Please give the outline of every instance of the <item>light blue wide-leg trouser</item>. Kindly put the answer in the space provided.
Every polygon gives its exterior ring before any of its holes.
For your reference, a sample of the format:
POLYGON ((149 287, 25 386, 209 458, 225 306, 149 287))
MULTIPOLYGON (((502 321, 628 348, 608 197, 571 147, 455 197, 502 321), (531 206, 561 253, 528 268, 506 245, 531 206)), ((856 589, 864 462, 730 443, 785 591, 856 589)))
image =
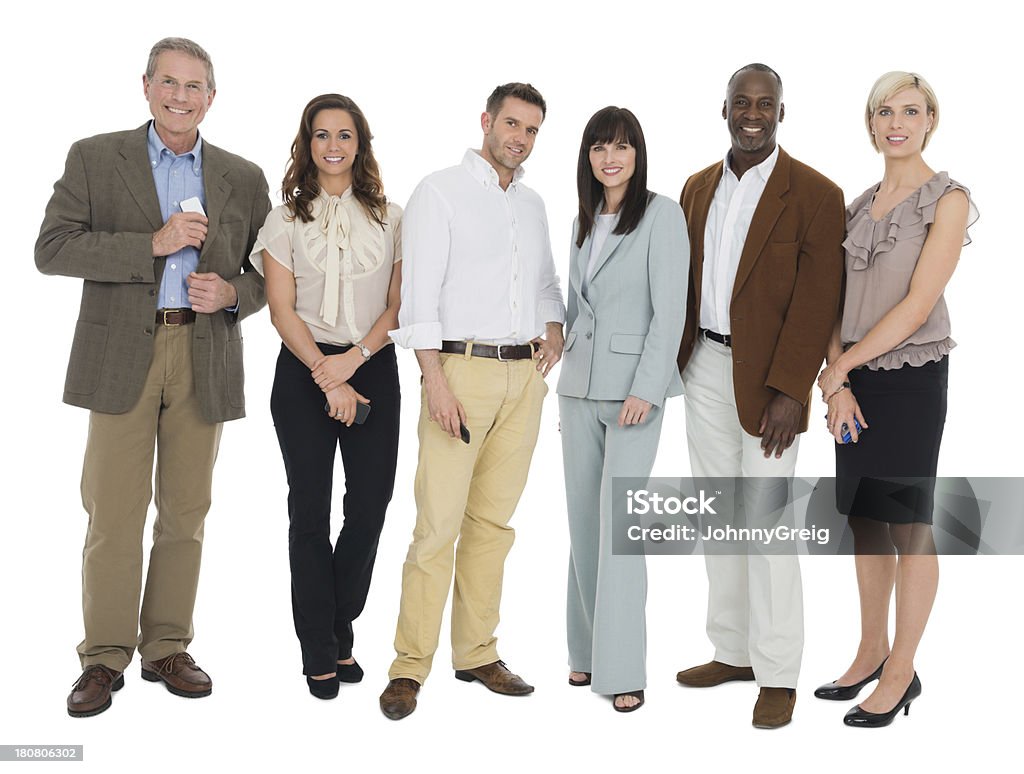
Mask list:
POLYGON ((592 673, 592 691, 605 695, 640 690, 646 687, 646 632, 645 609, 647 582, 645 556, 612 555, 612 483, 614 477, 648 477, 656 457, 664 410, 653 406, 643 424, 618 427, 618 418, 623 401, 602 401, 559 396, 560 418, 570 540, 571 545, 567 589, 567 629, 570 670, 592 673))

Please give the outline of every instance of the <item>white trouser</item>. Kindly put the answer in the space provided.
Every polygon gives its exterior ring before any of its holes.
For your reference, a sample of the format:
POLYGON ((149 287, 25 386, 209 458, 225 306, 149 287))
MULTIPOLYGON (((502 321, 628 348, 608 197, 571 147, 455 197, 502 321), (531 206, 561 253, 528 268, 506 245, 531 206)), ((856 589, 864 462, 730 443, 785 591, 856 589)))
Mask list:
MULTIPOLYGON (((715 648, 715 661, 737 666, 752 666, 758 686, 796 688, 803 647, 802 585, 797 555, 706 555, 706 565, 709 581, 707 633, 715 648)), ((793 477, 800 436, 780 459, 764 457, 759 438, 746 433, 740 425, 734 393, 732 352, 728 347, 699 338, 692 357, 683 374, 687 439, 693 477, 793 477)), ((765 478, 746 481, 742 491, 748 525, 755 525, 758 514, 779 508, 787 495, 786 481, 765 490, 765 478)))

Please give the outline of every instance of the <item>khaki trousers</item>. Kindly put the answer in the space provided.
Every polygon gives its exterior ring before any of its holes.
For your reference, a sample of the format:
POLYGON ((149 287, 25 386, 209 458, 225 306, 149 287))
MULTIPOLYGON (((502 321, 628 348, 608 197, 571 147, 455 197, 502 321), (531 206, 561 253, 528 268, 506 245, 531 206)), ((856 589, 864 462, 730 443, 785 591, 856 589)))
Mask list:
POLYGON ((156 660, 186 649, 193 636, 192 619, 200 566, 204 519, 211 502, 212 473, 223 425, 203 421, 192 381, 192 326, 173 328, 156 326, 152 364, 137 404, 125 414, 91 413, 81 485, 83 504, 90 517, 83 555, 82 585, 85 638, 77 648, 83 668, 97 663, 122 672, 128 665, 137 645, 144 660, 156 660), (141 613, 139 603, 142 591, 143 535, 149 503, 154 493, 154 450, 156 450, 155 501, 157 512, 141 613))
POLYGON ((390 679, 411 678, 422 684, 430 670, 454 568, 454 591, 451 620, 452 661, 455 669, 470 669, 499 660, 494 632, 498 623, 504 560, 514 540, 514 530, 507 526, 524 488, 538 433, 541 407, 548 388, 532 360, 506 361, 441 353, 442 367, 452 390, 466 411, 471 438, 470 445, 450 436, 431 420, 423 390, 418 430, 420 445, 415 487, 417 519, 412 541, 403 569, 402 596, 395 641, 397 656, 389 672, 390 679))

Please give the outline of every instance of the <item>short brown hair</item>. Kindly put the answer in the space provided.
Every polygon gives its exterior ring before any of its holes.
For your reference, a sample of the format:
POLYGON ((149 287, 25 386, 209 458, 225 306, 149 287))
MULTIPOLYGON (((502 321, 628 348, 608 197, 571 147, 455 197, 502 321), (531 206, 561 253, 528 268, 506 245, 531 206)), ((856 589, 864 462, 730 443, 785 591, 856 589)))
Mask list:
POLYGON ((504 100, 508 97, 514 97, 539 107, 542 112, 542 118, 546 116, 546 102, 540 93, 531 83, 511 82, 496 87, 488 98, 486 105, 486 112, 493 117, 497 116, 503 106, 504 100))

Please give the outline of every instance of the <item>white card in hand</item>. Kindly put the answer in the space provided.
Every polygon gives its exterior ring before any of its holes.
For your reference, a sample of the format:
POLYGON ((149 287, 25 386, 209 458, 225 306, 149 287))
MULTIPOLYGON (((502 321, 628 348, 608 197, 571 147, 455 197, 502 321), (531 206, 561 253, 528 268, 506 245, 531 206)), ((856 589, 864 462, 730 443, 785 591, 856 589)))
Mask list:
POLYGON ((201 202, 198 197, 192 197, 181 202, 180 207, 182 212, 191 212, 200 214, 204 216, 206 215, 201 202))

